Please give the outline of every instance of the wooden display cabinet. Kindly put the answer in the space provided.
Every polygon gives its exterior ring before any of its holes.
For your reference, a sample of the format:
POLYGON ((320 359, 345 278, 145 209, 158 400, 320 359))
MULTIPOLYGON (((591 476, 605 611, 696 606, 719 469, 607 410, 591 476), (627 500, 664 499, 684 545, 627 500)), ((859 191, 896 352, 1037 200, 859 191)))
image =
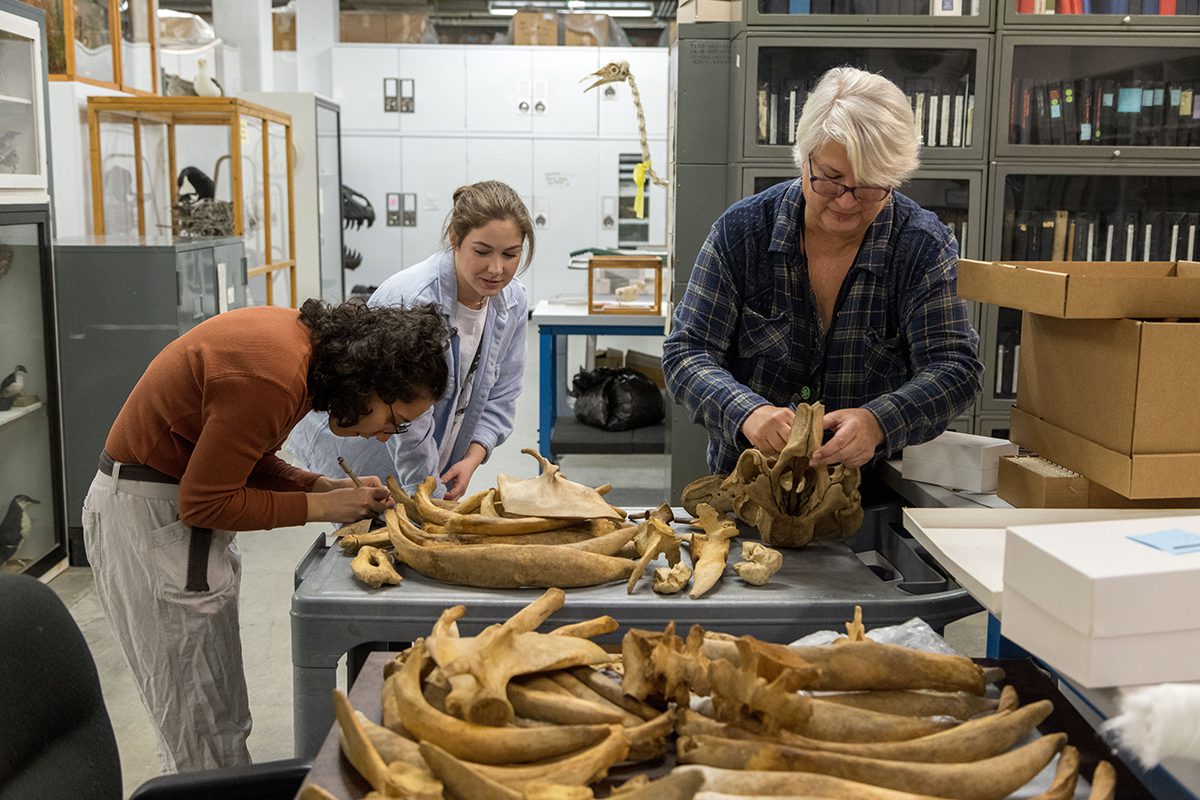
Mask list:
POLYGON ((588 292, 589 314, 627 314, 656 315, 661 314, 662 282, 662 259, 657 256, 604 255, 592 257, 589 261, 588 276, 588 292))
POLYGON ((136 234, 144 236, 158 227, 180 228, 176 206, 181 159, 176 152, 179 126, 203 126, 227 129, 228 146, 217 161, 217 169, 227 159, 231 167, 227 193, 218 179, 215 198, 232 203, 233 235, 244 238, 249 261, 248 278, 265 277, 265 304, 273 305, 273 280, 275 272, 288 269, 289 305, 297 307, 294 211, 294 152, 291 116, 235 97, 89 97, 88 101, 93 223, 94 234, 133 233, 133 214, 129 231, 106 230, 106 215, 125 210, 130 202, 136 217, 136 234), (124 190, 114 191, 114 169, 105 160, 104 131, 118 127, 132 138, 132 168, 121 172, 133 184, 124 190), (153 137, 152 146, 144 146, 146 139, 153 137), (161 202, 169 196, 169 210, 161 202), (170 225, 156 221, 170 217, 170 225))
POLYGON ((25 0, 32 5, 45 11, 50 80, 83 82, 141 95, 158 95, 157 20, 158 0, 25 0))

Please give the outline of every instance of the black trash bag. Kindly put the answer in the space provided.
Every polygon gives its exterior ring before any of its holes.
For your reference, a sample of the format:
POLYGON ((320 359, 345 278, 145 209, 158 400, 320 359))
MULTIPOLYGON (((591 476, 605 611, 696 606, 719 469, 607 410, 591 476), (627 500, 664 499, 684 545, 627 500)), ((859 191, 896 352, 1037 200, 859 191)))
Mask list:
POLYGON ((582 369, 573 377, 571 394, 575 399, 574 411, 577 419, 587 425, 611 431, 622 431, 659 424, 664 420, 665 408, 660 389, 646 375, 627 367, 616 369, 601 367, 591 371, 582 369))

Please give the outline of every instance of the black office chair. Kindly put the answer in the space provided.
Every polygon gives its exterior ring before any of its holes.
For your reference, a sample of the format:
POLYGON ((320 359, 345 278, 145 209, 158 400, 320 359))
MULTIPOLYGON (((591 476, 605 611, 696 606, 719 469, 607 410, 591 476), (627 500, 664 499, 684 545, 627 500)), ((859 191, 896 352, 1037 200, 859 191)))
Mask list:
MULTIPOLYGON (((94 660, 77 625, 55 593, 32 577, 0 574, 0 800, 75 800, 84 797, 100 800, 120 800, 123 795, 120 761, 115 738, 103 699, 94 660)), ((215 797, 232 800, 292 800, 310 766, 307 761, 295 759, 236 768, 164 776, 150 780, 136 791, 130 800, 197 800, 215 797)))

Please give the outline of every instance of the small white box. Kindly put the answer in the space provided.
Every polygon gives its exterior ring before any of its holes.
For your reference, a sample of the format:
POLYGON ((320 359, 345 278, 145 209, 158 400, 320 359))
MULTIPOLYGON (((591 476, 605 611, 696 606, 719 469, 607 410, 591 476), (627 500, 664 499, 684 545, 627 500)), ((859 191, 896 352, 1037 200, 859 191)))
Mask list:
POLYGON ((1001 633, 1080 685, 1089 688, 1200 680, 1200 617, 1195 611, 1200 604, 1200 551, 1173 555, 1127 537, 1163 531, 1186 531, 1200 536, 1200 516, 1177 516, 1092 522, 1008 527, 1005 544, 1001 633))
POLYGON ((995 492, 999 459, 1003 456, 1017 455, 1019 447, 1008 440, 947 431, 934 439, 923 444, 906 447, 902 452, 902 474, 904 478, 972 492, 995 492))

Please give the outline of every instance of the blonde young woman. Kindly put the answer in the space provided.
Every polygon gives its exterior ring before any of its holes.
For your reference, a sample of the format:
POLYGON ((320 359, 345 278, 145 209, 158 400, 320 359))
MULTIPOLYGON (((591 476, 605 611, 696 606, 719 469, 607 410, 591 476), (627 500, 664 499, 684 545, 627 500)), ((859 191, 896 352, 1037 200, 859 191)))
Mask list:
POLYGON ((340 455, 359 475, 395 476, 410 491, 428 475, 437 475, 448 500, 462 497, 477 467, 511 434, 517 398, 521 392, 524 369, 527 298, 525 289, 514 277, 533 260, 534 228, 526 207, 511 186, 498 181, 485 181, 457 188, 444 233, 445 249, 385 280, 368 301, 371 306, 435 304, 455 330, 447 356, 450 378, 447 390, 429 413, 387 442, 350 440, 332 436, 320 414, 313 414, 296 427, 286 447, 309 470, 333 477, 344 475, 336 462, 340 455))

